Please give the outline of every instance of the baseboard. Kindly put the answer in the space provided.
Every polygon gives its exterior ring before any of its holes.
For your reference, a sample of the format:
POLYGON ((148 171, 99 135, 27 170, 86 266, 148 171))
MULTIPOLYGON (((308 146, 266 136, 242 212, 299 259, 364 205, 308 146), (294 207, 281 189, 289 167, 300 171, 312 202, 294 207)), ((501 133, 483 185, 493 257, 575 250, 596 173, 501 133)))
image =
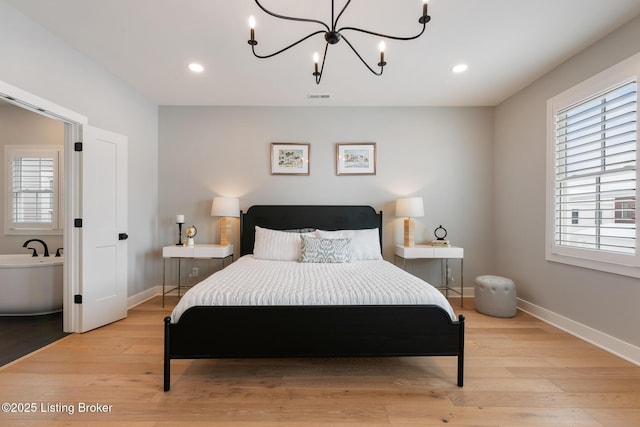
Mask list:
POLYGON ((594 345, 636 365, 640 366, 640 348, 575 321, 538 306, 522 299, 518 298, 517 307, 521 310, 545 322, 594 345))
MULTIPOLYGON (((144 291, 130 297, 128 297, 128 310, 147 301, 157 296, 161 296, 163 288, 162 285, 160 285, 147 289, 144 291)), ((166 295, 177 295, 177 289, 167 293, 166 295)))
POLYGON ((129 310, 130 309, 149 300, 158 295, 162 295, 162 286, 156 286, 145 290, 135 295, 128 297, 127 305, 129 310))

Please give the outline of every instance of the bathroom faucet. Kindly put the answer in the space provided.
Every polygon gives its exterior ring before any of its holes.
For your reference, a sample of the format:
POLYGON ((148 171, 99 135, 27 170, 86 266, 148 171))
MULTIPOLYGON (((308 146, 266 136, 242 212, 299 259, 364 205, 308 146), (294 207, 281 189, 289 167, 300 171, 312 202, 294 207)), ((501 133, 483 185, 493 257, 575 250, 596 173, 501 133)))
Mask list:
MULTIPOLYGON (((40 239, 29 239, 22 245, 25 249, 29 243, 33 242, 37 242, 41 243, 44 249, 44 256, 46 257, 50 257, 49 252, 47 244, 42 240, 40 239)), ((28 248, 33 250, 33 252, 32 256, 37 256, 37 253, 35 249, 31 248, 28 248)))

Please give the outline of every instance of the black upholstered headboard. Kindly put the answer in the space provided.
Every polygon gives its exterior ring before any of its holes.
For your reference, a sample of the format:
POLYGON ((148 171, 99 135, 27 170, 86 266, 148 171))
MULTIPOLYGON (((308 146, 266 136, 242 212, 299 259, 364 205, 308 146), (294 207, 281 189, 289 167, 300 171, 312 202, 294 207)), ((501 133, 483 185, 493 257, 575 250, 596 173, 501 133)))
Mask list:
POLYGON ((310 205, 254 205, 240 215, 240 256, 253 253, 255 234, 255 226, 278 230, 286 230, 308 228, 327 230, 356 229, 365 229, 378 228, 382 248, 382 212, 376 212, 371 206, 340 206, 310 205))

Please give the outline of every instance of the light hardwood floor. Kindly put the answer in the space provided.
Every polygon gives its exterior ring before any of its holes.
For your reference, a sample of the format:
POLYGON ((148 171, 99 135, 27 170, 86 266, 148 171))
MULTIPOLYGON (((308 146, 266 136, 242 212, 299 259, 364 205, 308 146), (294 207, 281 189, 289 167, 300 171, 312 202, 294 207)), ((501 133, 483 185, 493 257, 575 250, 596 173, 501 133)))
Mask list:
POLYGON ((454 309, 467 317, 465 387, 455 386, 456 358, 432 358, 212 360, 180 360, 172 362, 172 387, 170 392, 162 392, 163 317, 170 313, 171 303, 163 310, 158 297, 131 310, 127 319, 85 334, 74 334, 0 369, 0 402, 13 402, 14 406, 35 403, 35 413, 0 412, 0 426, 77 425, 160 426, 183 425, 307 426, 314 425, 528 426, 640 426, 640 368, 554 328, 522 312, 512 319, 493 318, 474 312, 472 300, 466 301, 463 311, 454 300, 454 309), (103 413, 81 412, 83 404, 102 405, 103 413))

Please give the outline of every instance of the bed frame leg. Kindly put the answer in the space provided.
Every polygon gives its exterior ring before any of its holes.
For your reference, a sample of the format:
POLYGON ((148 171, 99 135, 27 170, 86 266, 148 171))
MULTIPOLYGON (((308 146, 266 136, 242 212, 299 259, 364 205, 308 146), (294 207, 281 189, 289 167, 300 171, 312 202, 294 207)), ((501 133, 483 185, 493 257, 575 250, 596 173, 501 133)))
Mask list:
POLYGON ((460 329, 461 327, 460 334, 459 351, 458 360, 457 383, 458 387, 463 387, 464 367, 464 353, 465 331, 465 325, 464 321, 465 319, 463 315, 459 315, 460 329))
POLYGON ((164 322, 165 322, 164 335, 164 391, 166 392, 170 390, 170 364, 169 339, 170 341, 169 329, 170 317, 165 317, 164 322))

